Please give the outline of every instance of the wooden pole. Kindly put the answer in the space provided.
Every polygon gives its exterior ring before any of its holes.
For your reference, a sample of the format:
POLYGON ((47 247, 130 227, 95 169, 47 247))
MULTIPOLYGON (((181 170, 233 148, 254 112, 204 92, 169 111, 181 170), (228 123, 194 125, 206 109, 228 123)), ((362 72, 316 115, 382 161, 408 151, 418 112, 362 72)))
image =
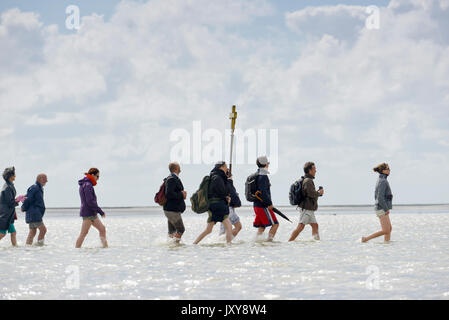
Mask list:
POLYGON ((237 114, 236 110, 236 106, 234 105, 232 108, 232 113, 230 114, 231 124, 231 144, 230 157, 230 161, 229 170, 231 174, 232 172, 233 152, 234 138, 234 133, 236 124, 237 114))

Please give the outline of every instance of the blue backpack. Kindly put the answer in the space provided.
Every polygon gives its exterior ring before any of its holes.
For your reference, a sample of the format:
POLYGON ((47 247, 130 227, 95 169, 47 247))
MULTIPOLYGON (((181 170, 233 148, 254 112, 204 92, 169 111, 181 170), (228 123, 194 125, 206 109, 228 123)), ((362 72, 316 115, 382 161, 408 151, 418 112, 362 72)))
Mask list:
POLYGON ((303 190, 303 182, 305 178, 301 176, 301 178, 293 183, 290 188, 289 195, 289 200, 291 205, 295 205, 299 206, 305 199, 305 196, 303 190))

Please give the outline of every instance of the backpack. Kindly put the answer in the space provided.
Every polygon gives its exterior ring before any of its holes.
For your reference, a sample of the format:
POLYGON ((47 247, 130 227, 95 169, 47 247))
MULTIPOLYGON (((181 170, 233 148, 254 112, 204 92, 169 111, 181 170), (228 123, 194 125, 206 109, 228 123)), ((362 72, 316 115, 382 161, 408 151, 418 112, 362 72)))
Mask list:
POLYGON ((160 204, 158 205, 163 206, 165 205, 167 201, 165 193, 165 187, 167 179, 166 177, 163 182, 159 189, 154 198, 155 203, 160 204))
POLYGON ((305 198, 303 190, 303 183, 305 178, 301 176, 301 178, 293 183, 290 188, 289 195, 289 200, 291 205, 295 205, 299 206, 304 200, 305 198))
POLYGON ((245 194, 247 201, 251 202, 255 202, 256 199, 255 196, 254 196, 257 191, 257 177, 260 175, 258 174, 260 173, 256 172, 247 177, 247 179, 245 183, 245 194))
POLYGON ((199 189, 190 197, 192 211, 199 214, 206 212, 209 210, 209 201, 208 194, 211 177, 209 175, 204 177, 199 187, 199 189))

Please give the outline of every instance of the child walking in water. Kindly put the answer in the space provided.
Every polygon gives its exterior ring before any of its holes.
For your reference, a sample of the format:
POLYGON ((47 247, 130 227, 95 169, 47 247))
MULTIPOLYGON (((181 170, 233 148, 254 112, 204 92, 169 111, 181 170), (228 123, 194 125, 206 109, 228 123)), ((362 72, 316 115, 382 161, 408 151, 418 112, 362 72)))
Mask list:
POLYGON ((362 242, 366 242, 372 239, 376 238, 380 236, 384 236, 385 243, 390 241, 392 228, 391 223, 389 216, 390 211, 392 208, 392 199, 393 197, 389 183, 387 179, 390 174, 390 169, 388 163, 383 163, 372 169, 376 172, 380 174, 376 185, 375 192, 375 211, 378 218, 379 218, 382 230, 375 233, 367 237, 362 237, 362 242))
POLYGON ((86 174, 85 172, 86 177, 78 182, 79 184, 79 191, 81 202, 80 215, 83 219, 81 231, 76 244, 76 248, 81 248, 83 242, 88 233, 91 226, 93 226, 99 231, 101 242, 104 248, 109 247, 106 238, 106 231, 105 227, 98 217, 98 212, 104 219, 106 215, 98 205, 96 195, 93 187, 97 184, 98 179, 100 178, 100 174, 98 168, 91 168, 86 174))

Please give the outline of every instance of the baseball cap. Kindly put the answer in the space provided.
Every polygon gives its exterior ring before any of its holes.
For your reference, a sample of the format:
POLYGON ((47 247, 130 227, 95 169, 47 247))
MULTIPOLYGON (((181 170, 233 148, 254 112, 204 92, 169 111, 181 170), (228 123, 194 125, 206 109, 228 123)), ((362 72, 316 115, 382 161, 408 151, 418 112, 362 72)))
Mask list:
POLYGON ((268 160, 267 156, 261 156, 257 158, 257 162, 261 164, 262 165, 267 165, 271 163, 268 160))

